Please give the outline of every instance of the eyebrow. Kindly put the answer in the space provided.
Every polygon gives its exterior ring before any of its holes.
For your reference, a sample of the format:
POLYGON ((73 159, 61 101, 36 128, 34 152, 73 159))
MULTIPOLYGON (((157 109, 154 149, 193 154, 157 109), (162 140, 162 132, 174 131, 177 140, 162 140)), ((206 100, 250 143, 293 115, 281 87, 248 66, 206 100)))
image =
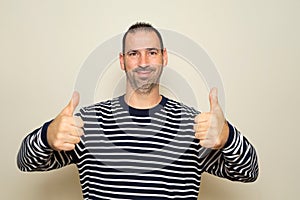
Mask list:
POLYGON ((161 49, 153 47, 151 47, 147 48, 135 49, 131 49, 126 52, 136 52, 140 50, 149 50, 147 51, 156 50, 161 50, 161 49))

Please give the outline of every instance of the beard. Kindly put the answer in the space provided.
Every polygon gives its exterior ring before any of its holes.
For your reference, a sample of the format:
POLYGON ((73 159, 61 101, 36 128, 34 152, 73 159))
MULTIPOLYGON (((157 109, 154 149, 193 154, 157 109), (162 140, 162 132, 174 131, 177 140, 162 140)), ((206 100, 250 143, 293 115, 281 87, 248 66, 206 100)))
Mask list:
POLYGON ((126 69, 126 65, 125 67, 125 71, 127 79, 131 86, 134 91, 141 94, 149 94, 152 90, 154 88, 158 86, 163 69, 163 67, 161 66, 154 67, 153 65, 150 65, 142 67, 140 66, 130 71, 126 69), (139 76, 138 73, 147 73, 147 75, 145 76, 139 76))

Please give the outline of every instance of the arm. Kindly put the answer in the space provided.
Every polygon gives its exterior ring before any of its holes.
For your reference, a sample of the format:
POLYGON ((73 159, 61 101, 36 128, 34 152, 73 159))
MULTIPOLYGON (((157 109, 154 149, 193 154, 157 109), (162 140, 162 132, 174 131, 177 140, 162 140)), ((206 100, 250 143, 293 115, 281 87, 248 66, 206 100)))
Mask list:
POLYGON ((252 182, 256 180, 258 176, 259 170, 258 165, 258 161, 255 149, 245 137, 234 127, 228 123, 229 132, 229 136, 227 141, 223 148, 218 150, 212 150, 202 162, 204 171, 208 172, 208 173, 234 181, 248 182, 252 182))
POLYGON ((60 168, 69 164, 73 162, 73 157, 71 151, 55 151, 51 149, 47 141, 47 131, 48 127, 51 122, 47 122, 41 127, 37 129, 25 137, 25 139, 23 140, 17 156, 17 164, 18 168, 22 171, 46 171, 55 169, 60 168))
POLYGON ((210 93, 209 97, 210 105, 210 112, 202 113, 195 117, 195 136, 200 140, 199 144, 203 147, 208 148, 206 152, 209 152, 207 156, 201 160, 202 169, 212 174, 230 179, 236 181, 248 182, 256 180, 258 175, 258 169, 257 156, 254 148, 245 137, 240 134, 238 130, 228 123, 225 118, 222 110, 218 102, 217 91, 214 87, 210 93))
POLYGON ((76 146, 80 141, 80 138, 83 134, 83 120, 79 117, 73 116, 74 111, 79 102, 79 94, 75 92, 74 93, 71 100, 68 104, 53 121, 45 123, 41 128, 37 129, 27 136, 23 141, 17 157, 17 163, 20 170, 25 171, 42 171, 56 169, 74 162, 75 155, 74 150, 76 146))

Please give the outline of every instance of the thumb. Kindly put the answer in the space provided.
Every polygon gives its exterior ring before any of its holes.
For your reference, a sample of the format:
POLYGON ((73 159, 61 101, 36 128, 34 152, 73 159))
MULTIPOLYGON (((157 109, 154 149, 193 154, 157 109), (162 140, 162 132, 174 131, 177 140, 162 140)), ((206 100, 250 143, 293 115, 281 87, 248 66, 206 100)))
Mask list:
POLYGON ((216 107, 218 106, 218 94, 217 87, 216 89, 215 87, 211 89, 209 95, 210 108, 210 112, 213 112, 216 107))
POLYGON ((79 93, 76 91, 74 91, 71 99, 67 106, 66 106, 62 112, 64 114, 69 116, 73 116, 73 114, 75 110, 79 103, 80 97, 79 93))

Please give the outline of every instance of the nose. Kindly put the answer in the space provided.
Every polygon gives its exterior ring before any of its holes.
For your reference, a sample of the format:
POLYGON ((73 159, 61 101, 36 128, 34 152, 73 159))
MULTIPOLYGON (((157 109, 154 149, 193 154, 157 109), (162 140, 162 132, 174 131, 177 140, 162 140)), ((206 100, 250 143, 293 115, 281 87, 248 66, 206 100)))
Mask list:
POLYGON ((141 52, 140 53, 139 62, 139 66, 143 66, 141 67, 146 66, 148 65, 148 57, 145 51, 141 52))

